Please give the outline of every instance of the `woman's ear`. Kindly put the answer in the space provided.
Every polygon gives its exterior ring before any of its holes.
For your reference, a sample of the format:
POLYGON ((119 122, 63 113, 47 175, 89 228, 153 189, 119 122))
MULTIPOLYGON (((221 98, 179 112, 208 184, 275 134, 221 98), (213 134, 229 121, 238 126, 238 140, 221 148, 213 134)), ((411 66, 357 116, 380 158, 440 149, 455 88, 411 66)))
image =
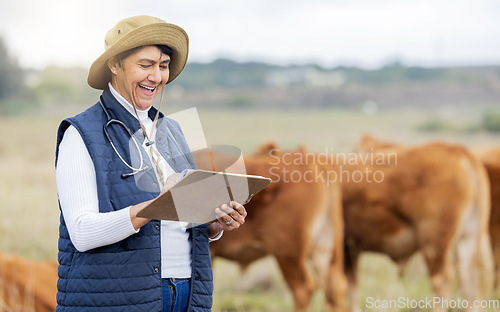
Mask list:
POLYGON ((119 66, 118 62, 116 58, 117 57, 112 57, 107 61, 107 65, 110 70, 112 74, 117 74, 117 69, 119 66))

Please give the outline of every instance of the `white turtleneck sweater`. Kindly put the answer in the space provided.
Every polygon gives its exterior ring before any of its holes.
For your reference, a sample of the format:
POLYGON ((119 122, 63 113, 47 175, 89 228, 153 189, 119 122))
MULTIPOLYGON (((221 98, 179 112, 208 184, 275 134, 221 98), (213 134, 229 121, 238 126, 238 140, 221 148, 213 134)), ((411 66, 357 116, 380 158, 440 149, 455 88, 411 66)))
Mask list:
MULTIPOLYGON (((115 243, 139 232, 134 230, 130 217, 130 207, 107 213, 99 213, 95 168, 84 142, 76 128, 70 126, 66 131, 60 144, 58 160, 56 167, 56 175, 58 194, 63 216, 72 242, 76 249, 82 252, 95 248, 115 243)), ((161 221, 161 238, 162 278, 185 278, 191 276, 191 247, 187 230, 188 222, 161 221)), ((133 107, 109 84, 110 91, 120 104, 136 118, 133 107)), ((148 117, 148 111, 137 110, 138 117, 149 134, 154 122, 148 117)), ((167 175, 174 173, 174 171, 163 158, 168 171, 167 175)), ((145 149, 149 156, 149 147, 145 149)), ((220 235, 213 240, 219 239, 220 235)))

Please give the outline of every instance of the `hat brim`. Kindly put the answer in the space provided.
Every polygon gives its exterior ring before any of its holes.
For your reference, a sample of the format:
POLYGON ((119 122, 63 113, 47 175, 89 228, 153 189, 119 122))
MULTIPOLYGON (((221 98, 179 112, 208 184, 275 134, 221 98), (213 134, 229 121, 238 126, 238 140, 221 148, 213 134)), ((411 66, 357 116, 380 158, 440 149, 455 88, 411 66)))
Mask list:
POLYGON ((166 23, 156 23, 143 26, 133 30, 108 48, 102 55, 98 57, 90 67, 87 82, 93 88, 101 90, 106 89, 108 84, 111 80, 111 72, 107 64, 108 59, 125 51, 138 47, 150 45, 166 45, 171 48, 173 52, 169 66, 169 78, 168 83, 174 80, 183 70, 187 62, 189 43, 188 35, 183 29, 175 25, 166 23))

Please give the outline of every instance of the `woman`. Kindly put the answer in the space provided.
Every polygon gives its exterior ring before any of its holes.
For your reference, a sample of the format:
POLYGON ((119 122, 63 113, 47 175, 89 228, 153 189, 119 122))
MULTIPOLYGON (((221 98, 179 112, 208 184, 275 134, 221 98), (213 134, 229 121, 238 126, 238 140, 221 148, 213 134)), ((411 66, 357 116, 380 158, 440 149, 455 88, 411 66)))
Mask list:
POLYGON ((105 35, 105 51, 92 65, 89 71, 88 82, 91 87, 104 90, 99 102, 81 114, 63 121, 59 127, 56 154, 56 172, 60 211, 58 306, 56 311, 210 311, 212 303, 212 273, 209 252, 209 241, 218 239, 224 230, 234 230, 244 223, 246 212, 243 206, 235 202, 214 209, 219 219, 211 224, 192 227, 184 222, 151 220, 137 217, 137 213, 151 201, 174 184, 182 170, 195 168, 194 161, 179 125, 173 120, 162 117, 152 104, 165 85, 177 77, 186 65, 188 50, 188 35, 179 27, 150 16, 137 16, 122 20, 105 35))

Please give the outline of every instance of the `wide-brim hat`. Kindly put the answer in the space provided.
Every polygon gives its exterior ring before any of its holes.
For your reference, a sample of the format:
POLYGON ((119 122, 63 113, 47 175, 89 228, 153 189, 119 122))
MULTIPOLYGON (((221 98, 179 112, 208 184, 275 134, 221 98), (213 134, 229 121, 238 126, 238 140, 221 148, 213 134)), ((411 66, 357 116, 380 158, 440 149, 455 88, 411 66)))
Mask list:
POLYGON ((122 19, 115 27, 108 31, 105 37, 105 52, 96 59, 90 67, 87 82, 93 88, 101 90, 106 89, 108 84, 111 80, 111 72, 107 64, 108 59, 125 51, 138 47, 150 45, 165 45, 171 48, 173 52, 169 66, 170 73, 167 83, 173 81, 182 71, 186 65, 188 54, 189 39, 187 34, 181 27, 150 16, 143 15, 122 19))

